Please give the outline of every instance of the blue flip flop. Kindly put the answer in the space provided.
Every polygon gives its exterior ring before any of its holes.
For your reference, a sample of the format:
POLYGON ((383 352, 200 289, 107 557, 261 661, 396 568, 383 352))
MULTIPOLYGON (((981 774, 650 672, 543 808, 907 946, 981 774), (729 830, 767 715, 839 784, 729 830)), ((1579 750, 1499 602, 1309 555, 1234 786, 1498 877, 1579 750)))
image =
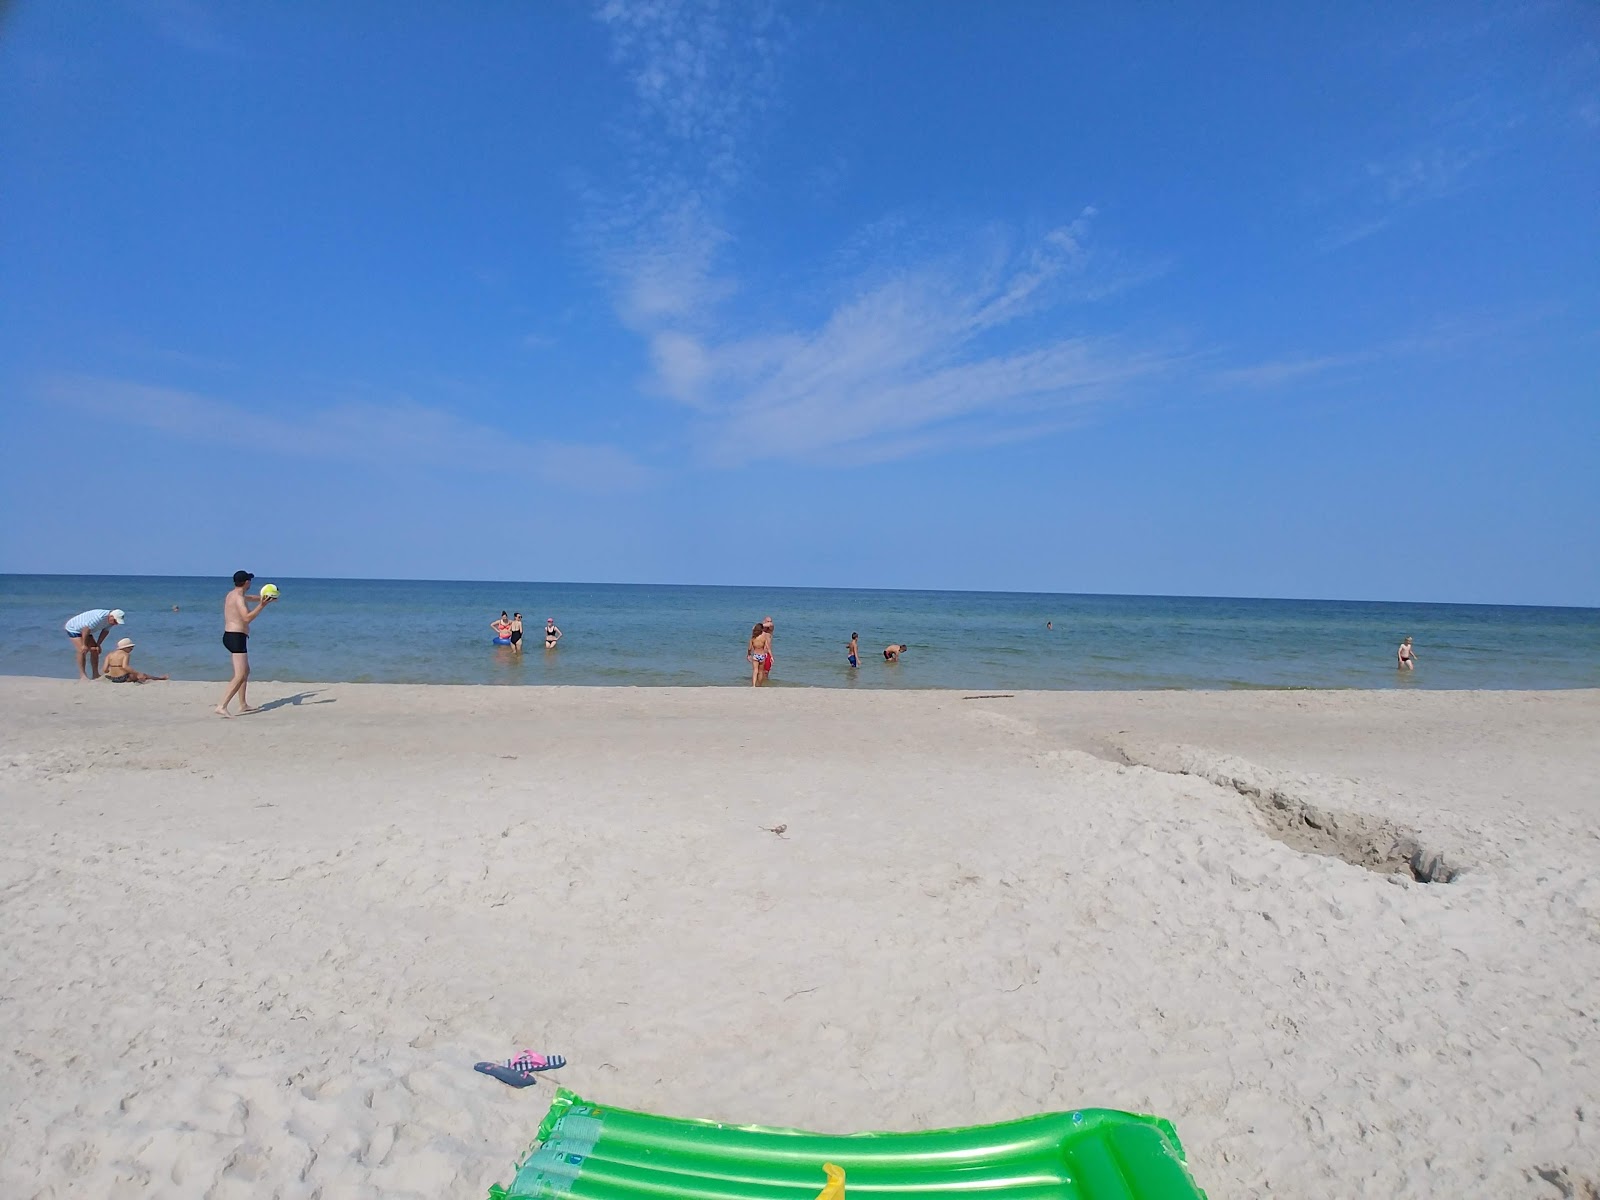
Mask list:
POLYGON ((513 1068, 501 1063, 484 1061, 475 1064, 474 1069, 479 1072, 490 1076, 514 1088, 523 1088, 537 1083, 537 1074, 532 1071, 513 1068))

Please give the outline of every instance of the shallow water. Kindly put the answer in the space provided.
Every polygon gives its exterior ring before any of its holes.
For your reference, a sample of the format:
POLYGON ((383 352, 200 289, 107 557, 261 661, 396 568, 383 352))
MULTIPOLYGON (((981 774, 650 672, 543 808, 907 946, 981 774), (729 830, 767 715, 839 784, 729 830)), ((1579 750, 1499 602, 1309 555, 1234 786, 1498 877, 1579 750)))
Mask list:
MULTIPOLYGON (((267 680, 610 685, 748 685, 744 646, 752 622, 769 613, 776 622, 774 685, 985 690, 1302 687, 1547 688, 1600 687, 1600 609, 1437 604, 1001 593, 276 578, 284 598, 255 624, 251 647, 253 677, 267 680), (489 624, 503 608, 523 611, 531 642, 521 656, 491 645, 489 624), (1406 675, 1395 671, 1395 646, 1407 633, 1415 639, 1419 669, 1406 675), (548 654, 537 634, 552 614, 567 636, 548 654), (851 670, 843 647, 853 629, 861 633, 862 666, 851 670), (893 641, 911 647, 899 664, 885 664, 880 650, 893 641)), ((185 679, 226 679, 230 662, 219 641, 225 578, 0 575, 0 673, 70 677, 75 667, 62 623, 82 609, 125 608, 137 668, 185 679)))

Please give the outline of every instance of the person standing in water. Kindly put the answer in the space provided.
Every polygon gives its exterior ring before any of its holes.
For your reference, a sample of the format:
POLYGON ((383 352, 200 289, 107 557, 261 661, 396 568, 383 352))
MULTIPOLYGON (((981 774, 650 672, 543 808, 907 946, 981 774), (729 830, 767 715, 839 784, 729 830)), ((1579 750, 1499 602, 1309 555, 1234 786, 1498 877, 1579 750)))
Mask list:
POLYGON ((232 717, 227 707, 236 694, 239 698, 242 714, 259 711, 248 704, 247 685, 249 676, 248 639, 251 625, 274 600, 274 596, 246 595, 246 588, 254 577, 252 573, 241 570, 234 573, 232 590, 226 595, 223 606, 224 622, 223 644, 231 655, 233 675, 229 685, 215 711, 224 718, 232 717), (256 600, 257 606, 252 610, 246 602, 256 600))
POLYGON ((770 669, 771 655, 770 651, 771 633, 764 624, 758 622, 753 626, 747 647, 747 658, 752 666, 751 684, 756 686, 765 680, 770 669))
POLYGON ((544 633, 544 643, 547 650, 553 649, 562 636, 562 631, 557 627, 553 617, 548 617, 544 633))
POLYGON ((1399 645, 1397 653, 1398 658, 1397 669, 1402 670, 1415 670, 1415 658, 1411 636, 1406 636, 1399 645))
POLYGON ((521 653, 523 637, 523 623, 520 611, 513 614, 511 622, 511 631, 509 635, 509 640, 515 653, 521 653))
POLYGON ((503 610, 498 619, 490 623, 491 627, 495 632, 495 645, 511 645, 511 635, 514 630, 507 611, 503 610))
POLYGON ((849 666, 853 668, 858 667, 859 663, 859 633, 853 632, 847 647, 847 658, 849 666))

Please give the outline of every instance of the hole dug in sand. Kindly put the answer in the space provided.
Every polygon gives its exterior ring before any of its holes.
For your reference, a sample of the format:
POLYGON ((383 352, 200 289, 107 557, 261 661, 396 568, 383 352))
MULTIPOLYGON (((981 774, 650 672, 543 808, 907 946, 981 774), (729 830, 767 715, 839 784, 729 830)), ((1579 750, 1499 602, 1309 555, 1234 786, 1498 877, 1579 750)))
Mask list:
POLYGON ((1322 808, 1276 789, 1261 789, 1243 781, 1228 778, 1225 783, 1253 802, 1273 837, 1299 851, 1333 857, 1381 874, 1406 874, 1421 883, 1451 883, 1458 877, 1461 868, 1448 862, 1442 854, 1428 849, 1414 832, 1377 817, 1322 808))
POLYGON ((1268 835, 1301 852, 1333 857, 1380 874, 1405 876, 1422 883, 1450 883, 1457 879, 1463 867, 1425 845, 1416 832, 1375 815, 1333 808, 1311 802, 1271 779, 1271 773, 1248 762, 1187 746, 1161 746, 1147 754, 1119 744, 1116 748, 1128 765, 1142 766, 1172 774, 1191 775, 1234 791, 1248 799, 1265 822, 1268 835))

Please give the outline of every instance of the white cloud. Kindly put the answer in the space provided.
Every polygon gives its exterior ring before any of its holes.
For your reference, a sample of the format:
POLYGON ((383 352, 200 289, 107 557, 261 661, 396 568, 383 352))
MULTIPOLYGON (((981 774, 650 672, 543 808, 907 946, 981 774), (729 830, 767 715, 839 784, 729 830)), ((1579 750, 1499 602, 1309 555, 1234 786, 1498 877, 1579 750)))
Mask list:
POLYGON ((1085 260, 1090 209, 1084 215, 1003 262, 926 264, 850 290, 817 327, 712 340, 675 327, 658 330, 652 338, 655 387, 699 413, 699 449, 716 462, 787 458, 866 461, 901 456, 956 442, 1009 440, 1014 430, 1060 421, 1062 414, 1116 398, 1136 382, 1171 368, 1171 355, 1125 349, 1113 339, 1055 334, 1020 336, 1018 326, 1055 310, 1085 260))
POLYGON ((1212 383, 1226 387, 1272 388, 1331 373, 1400 360, 1409 357, 1456 351, 1464 345, 1481 345, 1490 340, 1514 336, 1542 318, 1542 313, 1535 311, 1494 317, 1437 322, 1432 328, 1359 350, 1281 358, 1214 372, 1208 377, 1212 383))
POLYGON ((1225 386, 1269 388, 1342 369, 1366 364, 1384 356, 1385 351, 1371 350, 1346 353, 1273 360, 1244 367, 1227 369, 1217 372, 1213 377, 1214 381, 1225 386))
MULTIPOLYGON (((591 188, 585 233, 593 256, 614 289, 619 318, 647 341, 652 369, 646 386, 689 410, 694 450, 719 464, 778 458, 859 462, 924 453, 952 444, 988 444, 1063 424, 1064 414, 1124 393, 1136 381, 1166 368, 1169 358, 1043 325, 1045 314, 1130 287, 1159 270, 1130 268, 1093 244, 1093 207, 1017 249, 1014 236, 1001 229, 931 232, 912 214, 894 214, 847 242, 806 281, 800 301, 821 316, 755 318, 733 301, 744 294, 729 263, 739 244, 726 223, 727 200, 750 171, 755 120, 773 104, 784 27, 772 4, 719 4, 694 0, 605 0, 595 11, 612 33, 614 56, 637 97, 625 188, 591 188)), ((767 313, 786 308, 775 287, 764 292, 767 313)), ((825 167, 836 172, 843 160, 835 150, 825 167)))
POLYGON ((721 5, 713 0, 605 0, 596 7, 596 16, 612 33, 613 57, 631 80, 642 112, 635 133, 647 147, 663 139, 695 150, 698 164, 708 177, 726 186, 743 172, 741 153, 749 123, 764 109, 772 90, 777 52, 785 36, 778 6, 770 0, 746 0, 721 5))
POLYGON ((244 447, 253 451, 294 456, 527 473, 550 485, 602 491, 629 489, 646 484, 653 474, 618 447, 549 441, 523 442, 441 410, 408 401, 385 404, 349 402, 290 417, 180 389, 123 380, 83 376, 57 376, 44 382, 42 399, 112 422, 144 427, 187 439, 244 447))

